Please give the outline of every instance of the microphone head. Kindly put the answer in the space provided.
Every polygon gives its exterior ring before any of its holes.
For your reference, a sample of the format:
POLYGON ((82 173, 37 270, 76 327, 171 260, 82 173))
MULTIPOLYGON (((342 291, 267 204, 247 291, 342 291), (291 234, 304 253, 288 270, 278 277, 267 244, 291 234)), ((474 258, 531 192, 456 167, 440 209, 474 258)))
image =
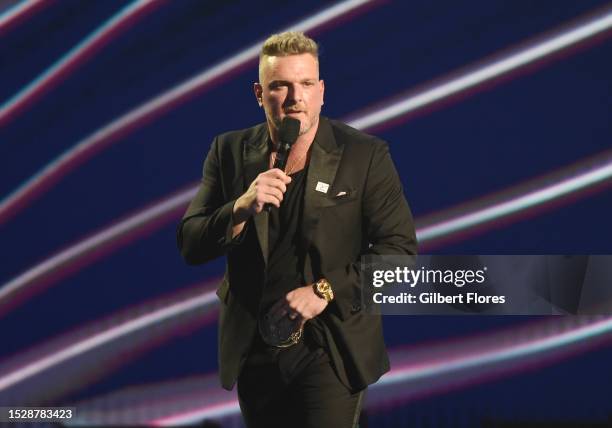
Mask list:
POLYGON ((291 145, 296 141, 299 135, 300 127, 300 120, 287 116, 285 116, 282 121, 281 125, 279 129, 279 138, 281 142, 291 145))

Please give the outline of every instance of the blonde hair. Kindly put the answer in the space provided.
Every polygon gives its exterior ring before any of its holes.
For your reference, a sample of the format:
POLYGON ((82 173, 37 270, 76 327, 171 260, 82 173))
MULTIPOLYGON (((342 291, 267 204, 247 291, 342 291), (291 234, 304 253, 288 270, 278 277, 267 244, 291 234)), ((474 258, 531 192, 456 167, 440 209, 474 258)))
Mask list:
POLYGON ((261 49, 259 57, 259 75, 261 81, 262 69, 265 57, 276 56, 284 56, 304 54, 306 53, 310 54, 318 61, 318 44, 312 39, 307 36, 302 32, 288 31, 282 33, 274 34, 266 39, 261 49))

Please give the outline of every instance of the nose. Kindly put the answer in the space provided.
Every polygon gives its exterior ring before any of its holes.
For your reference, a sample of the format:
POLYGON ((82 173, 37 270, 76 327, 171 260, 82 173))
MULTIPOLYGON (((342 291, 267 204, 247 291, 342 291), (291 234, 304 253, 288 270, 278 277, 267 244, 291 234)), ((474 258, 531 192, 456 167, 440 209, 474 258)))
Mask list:
POLYGON ((293 85, 289 85, 288 92, 288 101, 290 101, 293 103, 298 103, 302 101, 303 94, 303 90, 299 84, 291 84, 293 85))

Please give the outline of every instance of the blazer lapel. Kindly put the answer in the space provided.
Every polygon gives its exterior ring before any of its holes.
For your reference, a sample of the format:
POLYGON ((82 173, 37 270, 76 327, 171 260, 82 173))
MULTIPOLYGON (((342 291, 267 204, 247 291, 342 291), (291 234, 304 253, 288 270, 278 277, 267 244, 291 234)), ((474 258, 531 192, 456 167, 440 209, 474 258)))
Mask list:
MULTIPOLYGON (((244 183, 244 190, 246 191, 254 179, 261 173, 269 169, 269 155, 268 134, 264 123, 260 132, 251 140, 244 142, 243 153, 244 183)), ((260 245, 264 261, 267 266, 269 249, 268 240, 268 235, 269 215, 265 210, 252 218, 260 245)))
POLYGON ((332 189, 337 170, 341 160, 344 146, 338 146, 336 141, 330 124, 326 118, 321 116, 316 136, 312 146, 310 161, 307 173, 302 224, 302 244, 304 250, 308 250, 312 241, 318 222, 322 207, 332 189))

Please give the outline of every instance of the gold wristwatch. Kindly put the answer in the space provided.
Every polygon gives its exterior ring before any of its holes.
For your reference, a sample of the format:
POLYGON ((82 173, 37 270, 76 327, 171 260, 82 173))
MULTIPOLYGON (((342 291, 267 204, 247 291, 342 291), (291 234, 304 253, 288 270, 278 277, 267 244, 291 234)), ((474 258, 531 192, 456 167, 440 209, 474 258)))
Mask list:
POLYGON ((316 295, 321 298, 325 299, 329 304, 334 298, 333 289, 332 291, 331 284, 324 278, 317 280, 313 285, 313 288, 316 295))

